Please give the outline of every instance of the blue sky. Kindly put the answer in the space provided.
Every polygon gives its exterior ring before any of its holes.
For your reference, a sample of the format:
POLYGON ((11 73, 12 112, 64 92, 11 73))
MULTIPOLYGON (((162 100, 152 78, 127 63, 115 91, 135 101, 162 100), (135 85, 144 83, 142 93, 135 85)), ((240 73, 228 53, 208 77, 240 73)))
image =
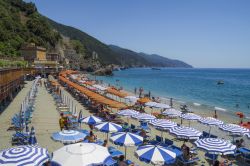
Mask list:
POLYGON ((155 53, 169 58, 182 60, 196 67, 207 67, 250 68, 250 0, 151 0, 32 0, 37 6, 40 13, 58 22, 78 28, 107 44, 113 44, 139 52, 151 53, 155 53))

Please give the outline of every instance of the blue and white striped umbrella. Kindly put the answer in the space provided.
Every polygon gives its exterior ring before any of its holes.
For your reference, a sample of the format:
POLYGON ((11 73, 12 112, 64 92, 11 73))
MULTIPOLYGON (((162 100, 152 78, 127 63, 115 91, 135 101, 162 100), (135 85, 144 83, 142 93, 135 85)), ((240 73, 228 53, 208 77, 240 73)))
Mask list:
POLYGON ((218 126, 223 124, 224 122, 220 120, 216 119, 212 117, 204 117, 206 118, 201 118, 199 121, 204 124, 209 125, 214 125, 218 126))
POLYGON ((52 135, 52 139, 56 141, 59 141, 63 143, 74 143, 82 141, 87 135, 81 132, 74 130, 64 130, 62 131, 53 133, 52 135))
POLYGON ((131 116, 139 114, 139 112, 131 109, 124 109, 126 110, 122 110, 117 113, 118 115, 131 117, 131 116))
POLYGON ((126 159, 127 147, 130 146, 135 146, 139 145, 143 143, 143 137, 139 136, 139 135, 127 132, 117 132, 119 133, 115 133, 111 135, 110 139, 114 144, 122 146, 125 146, 125 157, 126 159))
POLYGON ((32 125, 29 139, 29 141, 28 141, 30 145, 36 145, 37 144, 37 140, 35 134, 35 130, 33 126, 32 125))
POLYGON ((187 114, 182 114, 180 117, 187 120, 200 120, 201 118, 201 116, 191 113, 185 113, 187 114))
POLYGON ((213 138, 203 138, 205 139, 200 139, 194 142, 197 147, 207 151, 208 153, 217 154, 224 154, 222 155, 233 154, 235 152, 236 148, 236 146, 234 145, 229 141, 221 139, 213 138))
POLYGON ((244 135, 248 137, 250 140, 250 131, 249 133, 245 133, 244 135))
POLYGON ((182 112, 172 108, 166 110, 161 114, 171 117, 177 117, 181 116, 182 112))
POLYGON ((190 121, 199 120, 201 119, 201 116, 191 113, 185 113, 187 114, 182 114, 180 117, 183 119, 189 120, 189 128, 190 126, 190 121))
POLYGON ((19 146, 3 150, 0 153, 0 165, 26 166, 37 165, 35 166, 40 166, 42 165, 49 160, 49 154, 47 150, 43 148, 36 146, 26 145, 22 145, 24 146, 19 146))
POLYGON ((132 117, 137 119, 140 120, 145 121, 149 121, 155 119, 156 117, 152 115, 144 113, 140 113, 138 114, 132 116, 132 117))
POLYGON ((146 146, 142 146, 138 147, 138 148, 135 153, 138 158, 142 161, 149 163, 151 163, 155 165, 164 165, 171 164, 175 163, 176 159, 176 153, 169 149, 165 147, 152 145, 144 145, 146 146))
POLYGON ((173 128, 172 128, 168 131, 171 133, 175 135, 176 135, 177 138, 188 139, 192 140, 195 139, 199 139, 199 138, 202 134, 201 132, 193 128, 189 127, 182 126, 178 126, 173 128))
POLYGON ((223 124, 224 122, 220 120, 216 119, 212 117, 205 117, 207 118, 202 118, 198 121, 206 125, 209 125, 210 129, 209 127, 209 136, 211 131, 211 126, 218 126, 223 124))
POLYGON ((220 125, 219 128, 222 130, 229 132, 234 135, 242 135, 246 133, 250 132, 249 129, 245 128, 235 124, 222 124, 224 125, 220 125))
POLYGON ((89 116, 85 118, 82 120, 81 121, 81 122, 86 123, 90 125, 92 125, 102 122, 102 119, 98 117, 94 116, 90 115, 92 116, 89 116))
POLYGON ((169 129, 174 127, 178 125, 176 123, 166 119, 153 119, 155 120, 151 120, 149 123, 153 125, 158 128, 165 129, 169 129))
POLYGON ((99 131, 107 133, 112 132, 117 132, 122 131, 122 126, 115 123, 109 122, 103 122, 98 124, 94 127, 97 128, 99 131))
POLYGON ((143 143, 143 137, 139 136, 139 135, 128 132, 120 132, 116 133, 113 133, 110 138, 111 141, 115 143, 114 144, 122 146, 135 146, 139 145, 143 143))

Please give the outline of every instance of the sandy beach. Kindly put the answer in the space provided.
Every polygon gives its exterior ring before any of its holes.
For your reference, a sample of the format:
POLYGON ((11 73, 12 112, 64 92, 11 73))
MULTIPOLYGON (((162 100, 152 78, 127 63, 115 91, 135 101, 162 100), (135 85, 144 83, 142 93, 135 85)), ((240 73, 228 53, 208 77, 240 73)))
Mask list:
MULTIPOLYGON (((59 114, 56 108, 55 102, 53 99, 52 95, 48 93, 44 86, 40 87, 39 85, 38 89, 38 93, 35 102, 35 109, 31 123, 28 127, 34 126, 35 128, 37 140, 39 145, 46 148, 51 152, 52 152, 63 146, 63 144, 58 142, 53 141, 50 137, 53 132, 59 131, 59 126, 58 122, 59 118, 59 114)), ((11 142, 10 144, 11 136, 15 131, 6 131, 10 125, 10 119, 15 113, 19 112, 21 103, 31 87, 32 82, 27 82, 24 89, 23 88, 13 101, 0 116, 0 120, 4 125, 0 129, 1 132, 0 137, 0 149, 3 149, 11 147, 11 142)), ((70 94, 66 90, 62 90, 62 93, 72 99, 74 103, 77 107, 77 115, 81 109, 84 117, 90 115, 89 110, 88 110, 70 94)), ((136 147, 128 147, 127 150, 127 159, 129 159, 137 164, 142 166, 147 164, 137 159, 134 154, 136 147)), ((227 133, 220 130, 216 127, 212 127, 211 133, 225 139, 232 140, 232 138, 227 133)), ((209 127, 199 123, 195 121, 191 122, 191 126, 201 131, 208 131, 209 127)), ((178 140, 167 132, 163 132, 163 138, 167 138, 173 140, 175 145, 180 147, 183 142, 178 140)), ((209 165, 207 161, 204 158, 204 152, 198 150, 198 156, 201 160, 196 165, 209 165)), ((155 135, 161 135, 161 132, 157 130, 152 126, 149 134, 153 140, 154 137, 155 139, 155 135)), ((98 131, 94 129, 94 133, 99 137, 97 138, 106 139, 106 134, 98 131)), ((138 126, 139 122, 132 118, 128 123, 138 126)), ((117 146, 109 142, 109 145, 117 147, 119 150, 124 151, 124 147, 117 146)), ((249 139, 244 138, 246 146, 249 148, 250 143, 249 139)), ((81 127, 83 129, 89 129, 88 125, 82 124, 81 127)), ((188 126, 189 122, 183 119, 183 125, 188 126)), ((180 124, 180 119, 171 119, 180 124)), ((147 108, 146 110, 149 114, 152 109, 147 108)), ((179 106, 176 102, 174 106, 178 109, 179 106)), ((154 113, 161 110, 153 109, 154 113)), ((201 113, 203 112, 199 112, 200 115, 205 116, 207 115, 201 113)), ((195 145, 189 143, 187 144, 191 147, 195 145)), ((127 119, 122 117, 123 121, 127 121, 127 119)), ((234 165, 240 165, 239 163, 235 162, 234 165)), ((112 111, 115 113, 115 110, 112 111)), ((230 121, 231 120, 225 119, 230 121)))

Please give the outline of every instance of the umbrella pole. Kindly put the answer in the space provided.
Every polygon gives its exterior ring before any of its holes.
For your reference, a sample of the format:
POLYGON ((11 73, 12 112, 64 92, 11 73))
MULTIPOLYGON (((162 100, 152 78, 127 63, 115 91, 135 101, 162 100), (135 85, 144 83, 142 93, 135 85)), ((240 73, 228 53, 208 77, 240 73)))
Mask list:
POLYGON ((127 146, 125 146, 125 159, 126 161, 126 156, 127 146))
POLYGON ((189 119, 189 128, 190 126, 191 121, 189 119))
POLYGON ((211 127, 210 125, 209 133, 209 137, 210 137, 211 127))

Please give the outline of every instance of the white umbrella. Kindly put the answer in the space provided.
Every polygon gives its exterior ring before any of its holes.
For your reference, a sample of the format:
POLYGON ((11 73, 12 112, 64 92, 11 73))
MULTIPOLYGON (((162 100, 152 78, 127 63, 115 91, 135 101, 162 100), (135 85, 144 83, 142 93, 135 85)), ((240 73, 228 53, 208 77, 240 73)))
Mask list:
POLYGON ((59 149, 54 152, 53 151, 53 156, 52 161, 56 161, 55 162, 64 166, 89 166, 100 165, 104 165, 107 160, 111 157, 109 152, 107 148, 93 143, 79 143, 75 144, 67 145, 59 149))

